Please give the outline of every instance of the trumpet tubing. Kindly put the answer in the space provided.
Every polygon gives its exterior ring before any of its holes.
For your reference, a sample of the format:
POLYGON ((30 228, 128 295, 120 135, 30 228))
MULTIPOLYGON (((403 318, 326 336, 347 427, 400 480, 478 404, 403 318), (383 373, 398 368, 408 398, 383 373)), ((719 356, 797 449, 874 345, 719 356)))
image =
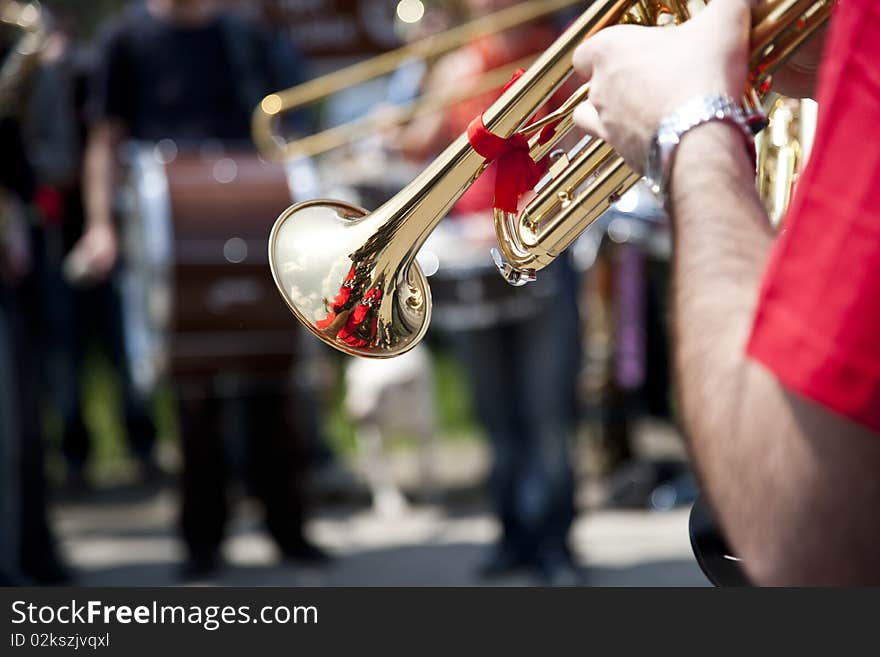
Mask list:
POLYGON ((795 99, 779 97, 772 102, 769 112, 769 126, 759 137, 757 142, 758 158, 757 183, 759 195, 763 201, 772 225, 778 227, 789 204, 799 176, 809 156, 817 120, 817 106, 814 101, 806 99, 795 99))
POLYGON ((288 154, 300 158, 313 157, 334 149, 374 135, 384 129, 400 125, 426 114, 430 114, 467 98, 500 88, 509 80, 511 68, 525 68, 534 61, 535 57, 528 57, 523 60, 494 69, 484 74, 472 85, 454 87, 439 93, 425 95, 406 103, 389 107, 381 114, 371 114, 311 135, 304 136, 286 144, 281 152, 264 149, 265 136, 255 138, 263 153, 275 159, 284 159, 288 154))
MULTIPOLYGON (((431 298, 427 280, 415 260, 416 253, 434 228, 488 164, 472 147, 465 132, 446 148, 416 179, 373 213, 342 202, 311 201, 290 207, 279 218, 270 235, 269 260, 277 286, 292 312, 312 333, 335 348, 352 355, 380 358, 394 357, 414 347, 426 332, 431 316, 431 298)), ((608 145, 599 140, 585 140, 569 153, 560 157, 540 184, 535 197, 521 213, 494 211, 500 250, 492 255, 507 281, 518 286, 534 279, 537 271, 551 263, 581 232, 640 179, 608 145)), ((588 85, 582 86, 561 108, 536 123, 527 122, 572 72, 571 55, 579 43, 605 26, 621 23, 661 26, 688 20, 693 9, 706 4, 704 0, 597 0, 482 114, 485 127, 498 137, 509 138, 516 132, 529 137, 530 154, 537 160, 550 152, 572 127, 573 108, 590 93, 588 85), (542 142, 539 129, 552 123, 555 128, 553 138, 542 142)), ((760 83, 829 17, 834 0, 772 0, 759 6, 753 14, 752 83, 760 83)), ((748 107, 757 108, 757 95, 750 90, 743 103, 748 107)))

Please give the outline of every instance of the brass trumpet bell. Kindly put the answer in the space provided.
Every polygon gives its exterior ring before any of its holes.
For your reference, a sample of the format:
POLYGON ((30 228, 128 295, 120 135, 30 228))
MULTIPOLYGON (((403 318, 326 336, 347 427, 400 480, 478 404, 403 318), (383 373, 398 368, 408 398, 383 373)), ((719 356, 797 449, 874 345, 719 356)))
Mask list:
POLYGON ((291 206, 279 217, 270 235, 270 263, 274 279, 293 314, 319 338, 350 355, 384 358, 399 355, 414 346, 427 332, 431 314, 431 292, 426 278, 417 262, 402 270, 398 269, 392 253, 377 235, 378 216, 356 206, 336 201, 310 201, 291 206))

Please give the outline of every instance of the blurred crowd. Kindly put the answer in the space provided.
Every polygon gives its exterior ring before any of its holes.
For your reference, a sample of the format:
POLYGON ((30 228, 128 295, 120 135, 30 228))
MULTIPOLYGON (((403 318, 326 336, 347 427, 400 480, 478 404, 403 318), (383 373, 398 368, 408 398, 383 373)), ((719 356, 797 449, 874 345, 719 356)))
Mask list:
MULTIPOLYGON (((327 405, 340 406, 354 424, 357 453, 377 513, 401 513, 408 503, 386 466, 387 438, 403 433, 418 439, 428 483, 441 423, 433 361, 439 352, 454 360, 493 457, 486 493, 500 526, 499 537, 479 571, 486 578, 525 567, 546 583, 576 582, 580 568, 568 534, 578 510, 573 448, 586 422, 594 429, 596 470, 609 475, 609 498, 623 504, 666 506, 691 500, 694 492, 684 467, 639 464, 632 423, 643 413, 670 419, 664 322, 667 240, 658 209, 638 189, 630 193, 567 253, 524 288, 507 287, 491 263, 493 184, 489 176, 476 181, 425 246, 419 262, 434 263, 435 318, 427 344, 394 361, 341 360, 298 329, 274 289, 265 255, 270 224, 289 201, 331 195, 372 207, 386 199, 459 134, 499 92, 493 89, 312 159, 277 166, 260 157, 251 143, 251 112, 263 98, 358 57, 313 56, 296 42, 276 3, 163 0, 95 4, 107 9, 96 31, 80 3, 45 0, 31 25, 3 25, 0 103, 0 583, 61 584, 75 580, 49 523, 49 498, 89 494, 95 441, 84 398, 85 380, 97 361, 109 363, 117 394, 101 403, 118 403, 136 479, 144 487, 173 481, 180 491, 179 534, 186 549, 181 581, 209 577, 222 567, 221 549, 230 510, 230 484, 240 478, 261 507, 266 529, 283 559, 320 565, 333 557, 305 535, 311 471, 341 460, 327 442, 327 405), (177 429, 178 468, 159 459, 157 410, 168 397, 177 429), (327 370, 344 393, 328 395, 327 370), (47 478, 46 456, 64 466, 47 478), (22 49, 25 36, 39 44, 22 49), (14 72, 15 58, 29 60, 14 72)), ((427 62, 408 60, 380 83, 348 89, 314 110, 291 113, 280 126, 291 138, 448 88, 476 84, 482 74, 545 49, 565 25, 565 14, 478 38, 457 51, 427 62)), ((386 2, 400 42, 412 41, 515 4, 512 0, 464 0, 457 2, 386 2)), ((36 11, 37 5, 0 0, 0 13, 36 11)))

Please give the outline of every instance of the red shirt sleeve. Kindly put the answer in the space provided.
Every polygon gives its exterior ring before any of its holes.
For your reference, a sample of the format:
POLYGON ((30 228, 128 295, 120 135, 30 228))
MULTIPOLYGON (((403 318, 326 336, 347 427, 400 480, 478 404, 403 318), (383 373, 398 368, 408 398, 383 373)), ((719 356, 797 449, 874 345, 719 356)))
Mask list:
POLYGON ((785 227, 772 251, 763 282, 756 316, 747 352, 772 371, 785 387, 880 432, 880 4, 873 0, 842 0, 835 11, 819 84, 819 119, 813 149, 785 222, 785 227))

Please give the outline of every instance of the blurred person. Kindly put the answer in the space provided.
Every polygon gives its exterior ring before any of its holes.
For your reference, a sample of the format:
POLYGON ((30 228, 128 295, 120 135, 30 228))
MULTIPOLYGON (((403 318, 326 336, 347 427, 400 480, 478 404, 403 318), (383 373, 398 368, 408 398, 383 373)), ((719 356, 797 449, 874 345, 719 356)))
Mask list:
MULTIPOLYGON (((30 214, 34 191, 33 173, 22 142, 20 121, 23 99, 27 96, 43 42, 41 37, 38 47, 18 61, 19 66, 4 67, 0 83, 4 93, 0 101, 0 581, 4 584, 59 584, 69 580, 69 575, 58 554, 47 516, 46 483, 43 462, 43 445, 37 389, 38 363, 32 328, 38 326, 34 290, 35 243, 30 214)), ((6 64, 13 51, 4 31, 0 54, 0 63, 6 64)))
POLYGON ((58 555, 47 517, 47 496, 43 457, 43 436, 41 431, 37 387, 37 355, 32 333, 34 311, 32 287, 33 243, 26 206, 33 198, 33 176, 26 158, 17 121, 8 115, 0 118, 0 267, 0 584, 60 584, 69 580, 69 574, 58 555))
MULTIPOLYGON (((265 94, 290 85, 290 62, 277 62, 279 48, 276 39, 210 0, 149 0, 122 13, 103 34, 90 101, 91 126, 86 150, 84 180, 86 230, 71 255, 85 276, 96 280, 110 275, 118 258, 118 239, 112 212, 118 149, 127 138, 149 143, 171 138, 182 150, 216 140, 231 145, 249 144, 250 112, 265 94)), ((239 399, 221 399, 211 392, 196 395, 177 393, 184 462, 182 489, 182 533, 189 553, 183 576, 194 577, 209 575, 220 565, 219 551, 227 516, 226 481, 229 468, 223 439, 233 426, 241 426, 249 449, 250 483, 265 507, 266 526, 284 557, 319 562, 327 556, 304 537, 303 465, 301 435, 306 419, 295 416, 290 393, 275 386, 255 387, 239 399)))
MULTIPOLYGON (((575 514, 574 485, 570 456, 576 421, 575 391, 579 357, 577 277, 566 256, 560 258, 541 272, 536 282, 511 293, 519 295, 514 312, 501 311, 495 321, 477 321, 450 334, 451 344, 469 379, 478 419, 486 429, 495 455, 488 485, 494 509, 501 524, 501 536, 479 569, 487 577, 504 575, 523 568, 535 571, 548 584, 576 583, 580 578, 567 538, 575 514)), ((556 33, 549 24, 535 23, 484 36, 465 47, 440 59, 426 77, 424 93, 439 93, 453 81, 465 85, 486 72, 540 51, 551 43, 556 33)), ((496 99, 498 90, 475 97, 415 121, 398 136, 403 153, 422 160, 435 154, 465 130, 470 122, 496 99)), ((488 175, 479 177, 454 207, 450 220, 461 229, 461 235, 486 256, 495 239, 492 218, 494 180, 488 175)), ((514 4, 511 0, 471 0, 467 4, 473 18, 492 13, 514 4)), ((510 307, 508 299, 499 305, 510 307)))
POLYGON ((837 4, 824 49, 820 38, 809 42, 776 77, 777 90, 787 95, 811 95, 818 77, 819 121, 811 155, 780 233, 777 237, 756 191, 751 138, 733 109, 721 110, 710 120, 693 120, 692 108, 701 103, 735 106, 747 80, 751 3, 744 0, 716 0, 683 26, 659 30, 614 26, 592 37, 574 53, 575 68, 591 79, 591 100, 577 109, 576 120, 586 130, 607 140, 639 171, 649 171, 666 199, 674 229, 673 316, 680 409, 696 466, 726 536, 752 582, 764 585, 864 585, 880 583, 876 554, 880 531, 876 516, 880 500, 880 163, 875 134, 880 120, 880 8, 873 0, 850 0, 837 4), (695 126, 679 135, 677 150, 664 169, 648 156, 674 123, 695 126))
POLYGON ((130 448, 137 461, 141 477, 148 482, 160 472, 154 456, 156 428, 152 415, 151 399, 136 389, 129 374, 124 345, 121 303, 118 287, 113 279, 100 280, 91 285, 74 285, 64 271, 64 259, 82 234, 84 222, 81 183, 82 144, 85 140, 86 121, 84 116, 85 90, 90 64, 85 54, 74 47, 75 26, 70 15, 59 15, 44 52, 42 65, 35 79, 24 127, 26 143, 36 178, 35 203, 41 215, 42 240, 44 245, 40 268, 40 291, 43 302, 43 334, 45 367, 51 397, 61 420, 61 446, 67 468, 67 483, 74 491, 88 486, 85 471, 91 449, 91 440, 84 416, 81 376, 90 344, 101 347, 122 382, 123 417, 130 448))

